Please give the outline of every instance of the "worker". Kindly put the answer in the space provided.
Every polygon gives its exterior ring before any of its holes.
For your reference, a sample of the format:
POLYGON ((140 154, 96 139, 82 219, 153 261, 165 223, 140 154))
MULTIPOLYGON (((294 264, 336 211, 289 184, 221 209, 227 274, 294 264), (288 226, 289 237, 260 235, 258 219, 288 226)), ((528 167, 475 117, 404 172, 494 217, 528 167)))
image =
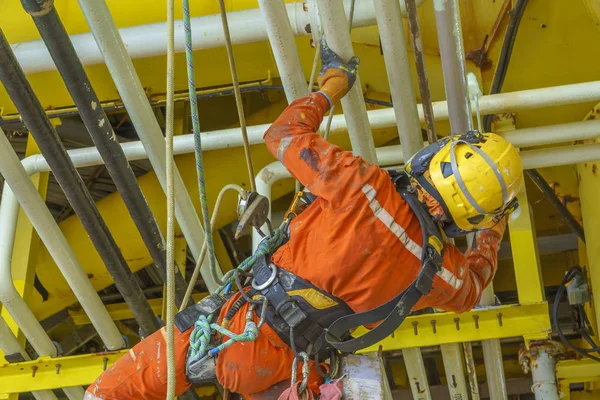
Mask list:
MULTIPOLYGON (((379 334, 362 343, 375 340, 395 329, 408 312, 429 307, 459 313, 467 311, 478 304, 483 291, 492 280, 497 268, 497 254, 507 223, 508 214, 516 208, 516 196, 523 184, 522 166, 517 150, 500 136, 490 133, 467 132, 445 138, 422 149, 408 161, 403 171, 391 173, 324 140, 317 132, 325 114, 349 91, 356 79, 358 58, 343 62, 322 40, 322 67, 318 80, 321 90, 292 102, 266 132, 264 138, 268 149, 315 198, 305 210, 294 217, 287 227, 287 241, 253 269, 255 284, 253 295, 266 296, 269 301, 266 323, 260 327, 258 337, 252 342, 236 343, 220 352, 216 358, 205 356, 209 371, 225 389, 251 400, 275 399, 290 385, 291 367, 295 357, 293 349, 317 356, 325 350, 353 351, 362 345, 348 336, 349 327, 366 324, 379 334), (463 254, 444 238, 466 235, 475 232, 472 246, 463 254), (408 310, 392 313, 397 304, 411 305, 408 310)), ((137 344, 87 389, 86 399, 165 399, 167 368, 164 328, 137 344)), ((177 394, 187 390, 197 377, 186 376, 186 360, 192 328, 175 329, 175 357, 177 394)), ((227 317, 228 330, 243 333, 250 304, 242 302, 238 293, 227 301, 220 311, 219 324, 227 317), (237 313, 229 312, 236 303, 237 313)), ((327 373, 327 366, 310 361, 309 392, 318 393, 322 378, 318 372, 327 373)), ((259 305, 251 319, 258 323, 260 311, 259 305)))

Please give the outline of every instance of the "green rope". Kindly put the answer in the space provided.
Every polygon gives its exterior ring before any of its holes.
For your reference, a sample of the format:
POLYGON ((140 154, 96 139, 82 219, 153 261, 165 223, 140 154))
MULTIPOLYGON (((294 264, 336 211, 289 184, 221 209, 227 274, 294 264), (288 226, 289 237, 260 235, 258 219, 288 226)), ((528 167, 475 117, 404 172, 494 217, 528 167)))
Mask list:
MULTIPOLYGON (((224 349, 238 342, 250 342, 255 340, 258 336, 258 328, 254 322, 253 318, 254 314, 254 305, 252 305, 246 316, 246 325, 242 333, 236 334, 215 323, 211 323, 213 315, 207 316, 200 316, 194 325, 194 329, 190 337, 191 358, 195 361, 199 360, 207 354, 214 356, 224 349), (214 332, 218 332, 225 336, 229 337, 229 340, 208 351, 207 347, 214 332)), ((285 237, 284 229, 279 228, 261 242, 253 255, 244 260, 237 268, 246 272, 250 271, 254 266, 258 260, 272 253, 283 244, 285 237)), ((220 294, 224 291, 227 285, 234 282, 234 277, 235 269, 229 271, 224 275, 223 280, 226 283, 218 288, 215 293, 220 294)))
POLYGON ((190 110, 192 122, 197 175, 201 208, 205 233, 205 239, 207 244, 209 263, 211 271, 216 271, 216 266, 215 251, 213 242, 211 224, 206 191, 205 176, 203 164, 203 159, 197 103, 195 82, 194 65, 189 4, 189 0, 183 0, 183 16, 185 36, 185 43, 187 67, 189 97, 190 101, 190 110))

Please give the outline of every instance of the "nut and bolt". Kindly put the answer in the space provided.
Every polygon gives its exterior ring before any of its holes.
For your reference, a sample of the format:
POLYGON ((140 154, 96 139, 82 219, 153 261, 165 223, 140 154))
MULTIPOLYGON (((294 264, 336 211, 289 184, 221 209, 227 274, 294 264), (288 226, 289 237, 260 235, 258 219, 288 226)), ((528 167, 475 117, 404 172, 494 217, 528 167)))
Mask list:
POLYGON ((460 330, 460 326, 459 323, 460 319, 457 317, 458 318, 454 318, 455 326, 456 326, 456 330, 460 330))
POLYGON ((418 335, 418 330, 417 325, 418 327, 418 323, 417 321, 413 321, 412 324, 414 331, 414 335, 418 335))
POLYGON ((432 328, 433 334, 436 334, 436 320, 431 320, 431 323, 430 321, 432 328))
POLYGON ((473 315, 474 322, 475 324, 475 328, 478 329, 479 329, 479 316, 477 315, 473 315))

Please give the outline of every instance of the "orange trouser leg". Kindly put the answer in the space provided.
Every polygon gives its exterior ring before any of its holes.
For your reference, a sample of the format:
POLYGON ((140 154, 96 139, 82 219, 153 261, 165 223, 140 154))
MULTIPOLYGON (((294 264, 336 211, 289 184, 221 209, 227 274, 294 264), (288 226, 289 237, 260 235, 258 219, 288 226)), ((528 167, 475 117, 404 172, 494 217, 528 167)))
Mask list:
MULTIPOLYGON (((165 400, 167 388, 167 368, 166 345, 165 339, 166 335, 166 329, 162 328, 136 345, 107 370, 92 384, 88 387, 85 400, 94 400, 98 399, 109 400, 143 399, 150 400, 165 400)), ((189 389, 190 385, 187 381, 185 374, 185 362, 192 328, 181 334, 175 326, 175 356, 176 378, 176 391, 178 395, 189 389)))
MULTIPOLYGON (((269 388, 280 382, 289 380, 291 376, 291 369, 294 356, 289 346, 282 341, 272 328, 265 323, 261 327, 258 337, 255 341, 246 343, 236 343, 219 353, 217 360, 217 366, 216 371, 218 380, 221 385, 232 392, 241 394, 247 400, 256 400, 268 398, 261 396, 267 394, 269 388)), ((230 332, 239 333, 244 331, 246 313, 250 304, 245 304, 236 314, 229 326, 230 332)), ((315 392, 323 381, 313 366, 309 379, 309 386, 315 392)), ((225 315, 230 306, 237 300, 239 294, 232 297, 221 312, 221 318, 225 315)), ((302 373, 299 367, 298 372, 298 379, 302 380, 302 373)), ((255 321, 257 324, 259 318, 255 314, 255 321)))

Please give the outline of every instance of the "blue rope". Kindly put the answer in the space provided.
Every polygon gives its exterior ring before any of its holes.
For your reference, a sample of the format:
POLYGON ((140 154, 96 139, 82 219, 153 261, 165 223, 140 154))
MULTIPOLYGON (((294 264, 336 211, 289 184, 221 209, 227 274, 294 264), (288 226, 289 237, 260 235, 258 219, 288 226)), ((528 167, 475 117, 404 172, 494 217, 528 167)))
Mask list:
MULTIPOLYGON (((201 360, 207 353, 213 356, 222 350, 238 342, 250 342, 256 340, 258 333, 258 329, 253 319, 253 308, 251 308, 247 314, 246 319, 246 325, 244 331, 240 334, 236 334, 215 323, 211 323, 213 315, 207 317, 202 315, 197 320, 190 338, 191 357, 193 361, 201 360), (212 336, 216 331, 231 339, 208 351, 207 347, 212 336)), ((283 244, 285 237, 284 230, 280 228, 274 231, 271 236, 264 239, 259 245, 254 254, 244 260, 237 268, 247 272, 252 269, 258 260, 272 253, 283 244)), ((225 284, 218 288, 215 293, 220 294, 224 292, 228 286, 234 282, 234 275, 235 269, 229 271, 224 275, 223 280, 225 284)))
POLYGON ((187 63, 188 86, 190 103, 190 108, 193 130, 194 143, 200 202, 205 232, 206 241, 208 249, 208 254, 210 269, 212 271, 216 271, 215 253, 212 235, 212 231, 206 191, 205 176, 203 163, 203 159, 197 103, 194 70, 194 63, 192 47, 191 25, 190 21, 189 0, 183 0, 183 16, 185 36, 186 59, 187 63))

